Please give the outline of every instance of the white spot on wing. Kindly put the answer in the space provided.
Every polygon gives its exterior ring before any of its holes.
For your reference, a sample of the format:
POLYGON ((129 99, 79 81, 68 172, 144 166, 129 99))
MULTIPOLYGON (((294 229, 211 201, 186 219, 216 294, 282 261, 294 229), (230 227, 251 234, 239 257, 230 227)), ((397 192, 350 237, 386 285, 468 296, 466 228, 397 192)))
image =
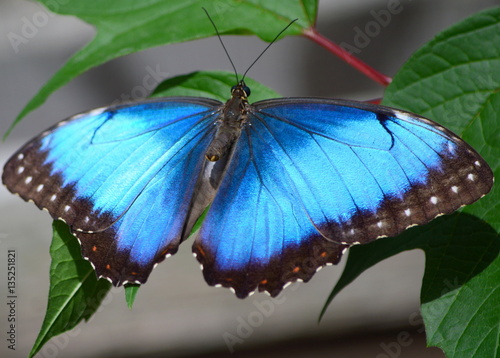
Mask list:
POLYGON ((67 212, 71 209, 71 207, 67 205, 64 207, 64 211, 67 212))
POLYGON ((397 118, 402 119, 407 121, 411 119, 408 115, 407 113, 394 109, 392 109, 392 111, 397 118))
MULTIPOLYGON (((92 110, 88 112, 77 114, 71 117, 69 120, 77 119, 82 117, 95 116, 96 116, 102 113, 108 109, 110 107, 101 107, 92 110)), ((62 121, 59 125, 59 126, 68 121, 64 121, 64 123, 62 121)))
POLYGON ((33 179, 32 176, 28 176, 25 180, 25 184, 29 184, 32 180, 33 179))
POLYGON ((25 168, 26 167, 21 166, 19 168, 18 166, 17 173, 18 174, 20 174, 24 172, 25 168))
POLYGON ((38 192, 39 192, 43 189, 44 185, 42 184, 38 185, 38 186, 36 190, 38 192))
POLYGON ((474 164, 479 167, 481 167, 481 165, 479 161, 475 161, 474 164))
POLYGON ((473 174, 468 174, 467 178, 471 181, 474 181, 475 179, 475 178, 473 174))
POLYGON ((99 107, 101 108, 94 109, 84 114, 86 115, 95 116, 100 114, 104 112, 107 108, 108 107, 99 107))
POLYGON ((380 228, 384 227, 383 226, 383 222, 382 221, 378 221, 380 222, 377 222, 377 226, 380 228))
POLYGON ((18 153, 17 159, 20 160, 24 159, 24 155, 25 154, 21 153, 19 155, 18 153))
POLYGON ((434 196, 430 198, 431 203, 435 205, 437 204, 438 200, 438 198, 434 196))
POLYGON ((57 197, 57 195, 55 194, 53 194, 50 199, 50 201, 54 201, 57 197))
POLYGON ((454 193, 458 193, 458 187, 456 186, 452 186, 451 189, 454 193))
POLYGON ((404 211, 405 215, 409 217, 411 215, 411 211, 409 208, 404 211))

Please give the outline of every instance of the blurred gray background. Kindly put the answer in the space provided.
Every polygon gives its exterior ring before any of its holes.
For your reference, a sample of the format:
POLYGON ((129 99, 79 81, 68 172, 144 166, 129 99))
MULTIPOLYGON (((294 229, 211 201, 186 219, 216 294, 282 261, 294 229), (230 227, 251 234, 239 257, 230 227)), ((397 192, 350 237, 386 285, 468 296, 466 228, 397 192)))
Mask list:
MULTIPOLYGON (((48 343, 39 357, 158 357, 162 356, 197 357, 219 357, 231 355, 226 341, 232 337, 233 357, 303 356, 314 357, 445 357, 438 349, 425 349, 425 337, 419 317, 419 294, 425 259, 421 251, 406 252, 381 263, 360 277, 335 299, 321 323, 317 323, 318 314, 341 272, 345 260, 337 267, 328 267, 317 273, 309 283, 292 285, 274 301, 261 293, 240 301, 229 290, 209 287, 204 281, 197 262, 191 255, 190 243, 184 243, 178 254, 159 265, 139 292, 133 310, 127 309, 122 289, 113 289, 100 310, 90 321, 48 343)), ((14 151, 26 141, 57 121, 78 112, 105 105, 136 92, 150 68, 158 69, 169 77, 198 70, 232 70, 216 37, 152 49, 118 59, 86 73, 52 95, 44 106, 27 116, 6 141, 0 143, 0 161, 2 165, 14 151)), ((37 3, 18 0, 0 0, 0 131, 2 135, 26 103, 69 57, 93 37, 93 28, 75 18, 66 16, 49 16, 49 21, 15 51, 8 39, 8 33, 20 34, 24 23, 47 11, 37 3)), ((12 195, 2 186, 0 190, 0 274, 0 325, 2 333, 7 330, 6 280, 7 249, 17 250, 17 351, 8 351, 4 332, 0 343, 0 357, 26 357, 35 340, 45 313, 49 280, 51 220, 48 214, 12 195)), ((381 97, 384 89, 304 37, 290 37, 277 42, 253 68, 249 76, 287 96, 325 96, 364 100, 381 97)), ((402 11, 363 49, 359 57, 380 71, 392 76, 411 54, 440 31, 479 10, 500 4, 500 0, 401 0, 402 11)), ((356 25, 361 28, 374 19, 372 11, 384 10, 392 0, 323 0, 320 4, 317 28, 321 33, 337 43, 353 43, 356 25)), ((267 44, 254 37, 224 37, 224 41, 239 71, 243 71, 267 44)))

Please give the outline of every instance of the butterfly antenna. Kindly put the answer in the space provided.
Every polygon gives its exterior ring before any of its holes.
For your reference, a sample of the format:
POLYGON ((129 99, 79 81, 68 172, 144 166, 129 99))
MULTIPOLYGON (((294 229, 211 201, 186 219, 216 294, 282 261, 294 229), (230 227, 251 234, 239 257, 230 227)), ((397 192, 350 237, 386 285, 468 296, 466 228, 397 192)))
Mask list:
POLYGON ((239 83, 239 80, 236 68, 224 44, 222 40, 219 32, 214 22, 210 16, 207 10, 203 7, 202 7, 213 26, 216 32, 218 38, 230 62, 233 68, 236 78, 236 83, 239 83))
POLYGON ((275 43, 278 39, 292 24, 298 20, 299 19, 294 19, 284 28, 279 32, 276 36, 266 47, 261 53, 251 64, 244 73, 242 78, 242 82, 243 81, 247 73, 269 48, 269 47, 275 43))

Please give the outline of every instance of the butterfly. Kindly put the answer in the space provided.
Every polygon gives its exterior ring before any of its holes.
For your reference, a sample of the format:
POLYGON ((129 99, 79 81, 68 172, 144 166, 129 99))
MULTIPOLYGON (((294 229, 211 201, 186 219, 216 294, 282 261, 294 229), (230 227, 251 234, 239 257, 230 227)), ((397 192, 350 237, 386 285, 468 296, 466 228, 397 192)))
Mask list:
POLYGON ((347 248, 388 236, 395 236, 411 226, 424 224, 439 216, 474 202, 489 192, 493 183, 493 172, 478 153, 456 135, 433 121, 405 111, 368 103, 320 98, 276 98, 249 104, 250 90, 242 80, 232 88, 231 97, 225 104, 214 99, 191 97, 169 97, 107 107, 76 115, 57 124, 30 141, 15 153, 5 165, 2 180, 10 191, 48 211, 53 218, 65 221, 81 243, 82 255, 91 262, 98 276, 106 278, 114 284, 145 283, 154 266, 176 252, 181 242, 187 239, 200 215, 206 211, 203 223, 194 235, 193 252, 200 264, 207 284, 231 288, 240 299, 257 290, 276 296, 286 284, 297 280, 308 281, 321 266, 337 263, 347 248))

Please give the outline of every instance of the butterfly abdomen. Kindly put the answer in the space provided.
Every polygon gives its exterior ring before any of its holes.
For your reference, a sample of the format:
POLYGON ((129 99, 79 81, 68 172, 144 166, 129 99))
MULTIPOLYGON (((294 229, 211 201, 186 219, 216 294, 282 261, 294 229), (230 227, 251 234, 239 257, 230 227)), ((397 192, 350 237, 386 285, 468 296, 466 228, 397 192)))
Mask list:
POLYGON ((218 129, 215 137, 208 147, 205 157, 210 161, 214 162, 225 156, 229 153, 231 148, 241 135, 241 125, 234 125, 234 123, 230 123, 222 122, 218 129))

